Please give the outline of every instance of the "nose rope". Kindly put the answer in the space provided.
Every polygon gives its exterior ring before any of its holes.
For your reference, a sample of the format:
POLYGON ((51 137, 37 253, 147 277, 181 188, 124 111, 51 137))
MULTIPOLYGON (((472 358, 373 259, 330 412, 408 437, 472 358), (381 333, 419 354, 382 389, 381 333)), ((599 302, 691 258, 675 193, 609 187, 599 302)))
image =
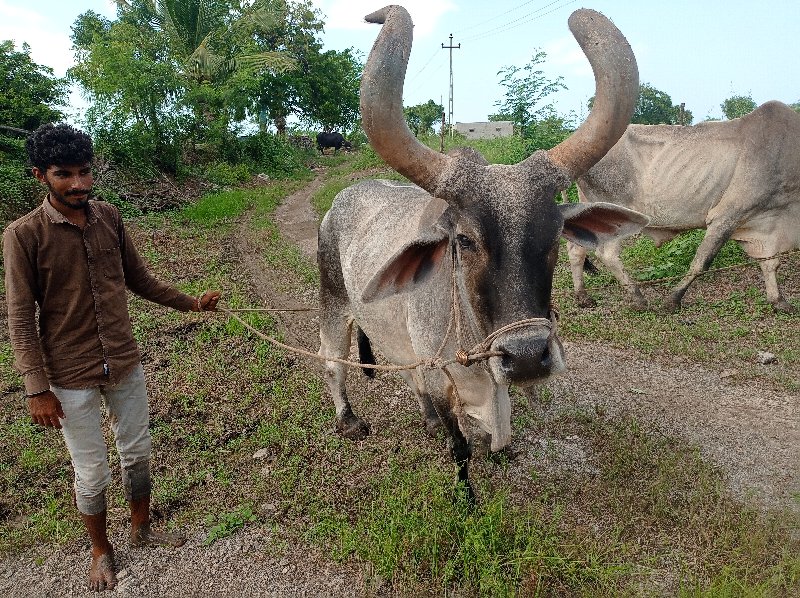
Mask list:
POLYGON ((461 271, 457 245, 454 244, 452 254, 452 302, 451 315, 448 327, 439 350, 434 358, 437 362, 455 322, 456 338, 458 347, 455 352, 455 361, 465 367, 493 356, 501 356, 505 354, 498 351, 490 351, 492 343, 500 336, 523 328, 541 326, 548 329, 548 342, 557 334, 558 311, 551 304, 547 318, 529 318, 513 322, 502 327, 491 333, 482 340, 478 342, 468 351, 464 349, 464 341, 461 323, 465 318, 474 339, 474 331, 480 327, 470 303, 466 300, 467 310, 465 315, 462 310, 462 295, 460 291, 463 281, 460 275, 461 271))

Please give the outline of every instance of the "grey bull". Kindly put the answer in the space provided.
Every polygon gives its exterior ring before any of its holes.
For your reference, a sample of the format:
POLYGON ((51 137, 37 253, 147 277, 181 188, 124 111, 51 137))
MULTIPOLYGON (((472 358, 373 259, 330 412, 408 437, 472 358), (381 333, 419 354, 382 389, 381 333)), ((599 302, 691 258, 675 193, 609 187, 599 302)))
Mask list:
MULTIPOLYGON (((731 121, 701 123, 690 127, 663 125, 631 125, 616 145, 577 182, 580 202, 610 202, 642 212, 651 218, 644 232, 660 244, 689 229, 707 228, 687 273, 672 291, 666 309, 677 310, 690 284, 709 266, 724 243, 731 238, 737 240, 748 255, 759 260, 765 284, 767 300, 779 311, 793 311, 778 285, 776 273, 780 264, 779 254, 800 247, 800 115, 784 104, 772 100, 745 116, 731 121)), ((597 255, 629 293, 632 301, 639 309, 647 306, 638 286, 624 269, 619 256, 621 241, 613 240, 596 248, 597 255)), ((594 303, 586 291, 582 274, 586 248, 569 244, 570 261, 576 297, 580 305, 588 306, 594 303)))
POLYGON ((465 150, 445 156, 420 143, 409 130, 403 117, 402 88, 412 41, 412 22, 406 10, 395 4, 365 17, 368 22, 384 24, 368 57, 361 83, 361 107, 364 130, 378 155, 414 184, 372 179, 339 192, 320 226, 318 253, 320 272, 320 355, 326 358, 325 380, 335 403, 337 431, 350 439, 364 439, 370 426, 352 411, 345 385, 347 365, 339 361, 348 359, 354 330, 363 330, 372 345, 390 362, 399 365, 425 363, 401 373, 417 399, 430 432, 443 424, 450 436, 452 454, 469 495, 470 418, 491 436, 491 451, 507 447, 511 438, 509 384, 525 386, 564 370, 565 360, 550 303, 553 272, 557 260, 560 235, 591 245, 638 231, 648 220, 636 212, 610 205, 557 206, 553 196, 598 160, 617 141, 630 119, 638 89, 638 72, 633 54, 623 35, 601 14, 583 9, 570 16, 569 25, 595 70, 598 100, 586 121, 563 143, 549 151, 539 151, 517 165, 489 165, 477 152, 465 150), (458 354, 460 361, 436 368, 437 357, 448 358, 458 354), (485 359, 469 353, 473 346, 485 359))

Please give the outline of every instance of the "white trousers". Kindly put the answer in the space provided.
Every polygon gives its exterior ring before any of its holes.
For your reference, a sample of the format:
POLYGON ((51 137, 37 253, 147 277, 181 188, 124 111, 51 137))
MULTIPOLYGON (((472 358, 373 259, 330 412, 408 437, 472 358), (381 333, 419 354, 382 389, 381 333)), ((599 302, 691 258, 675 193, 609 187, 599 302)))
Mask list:
POLYGON ((117 385, 80 389, 51 388, 61 403, 66 418, 61 420, 63 436, 71 458, 75 477, 74 484, 77 509, 82 513, 92 515, 102 512, 106 507, 105 491, 111 479, 106 442, 103 434, 101 401, 105 402, 122 468, 126 495, 130 492, 131 482, 125 471, 134 473, 133 487, 150 493, 149 462, 152 444, 149 429, 149 414, 146 387, 143 369, 140 363, 128 376, 117 385))

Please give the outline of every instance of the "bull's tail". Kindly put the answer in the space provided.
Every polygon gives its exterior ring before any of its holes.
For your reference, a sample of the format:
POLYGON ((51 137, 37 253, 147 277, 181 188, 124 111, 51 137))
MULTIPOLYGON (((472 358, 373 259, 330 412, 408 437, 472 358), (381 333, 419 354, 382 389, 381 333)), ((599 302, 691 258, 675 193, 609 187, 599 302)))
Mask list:
MULTIPOLYGON (((360 327, 357 327, 357 341, 359 353, 359 359, 362 364, 370 364, 375 365, 376 363, 375 357, 373 353, 369 339, 360 327)), ((371 368, 362 368, 365 375, 371 378, 375 378, 375 370, 371 368)))
POLYGON ((595 264, 586 257, 584 263, 583 268, 586 273, 593 275, 599 273, 599 270, 595 264))

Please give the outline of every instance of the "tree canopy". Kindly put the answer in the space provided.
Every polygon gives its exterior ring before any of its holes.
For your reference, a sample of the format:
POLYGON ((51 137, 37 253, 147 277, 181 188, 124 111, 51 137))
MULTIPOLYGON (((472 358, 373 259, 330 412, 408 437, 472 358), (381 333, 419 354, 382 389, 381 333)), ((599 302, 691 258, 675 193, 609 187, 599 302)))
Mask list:
POLYGON ((538 120, 552 116, 554 109, 552 103, 544 103, 547 97, 562 89, 568 89, 560 76, 554 80, 550 80, 539 66, 545 62, 547 53, 539 49, 526 66, 520 67, 511 65, 502 68, 496 75, 501 76, 500 84, 506 89, 504 99, 494 102, 499 112, 489 116, 489 121, 508 120, 514 122, 515 126, 523 130, 532 125, 538 120))
POLYGON ((87 127, 101 145, 106 144, 118 154, 112 157, 138 165, 153 161, 158 168, 175 172, 182 162, 190 164, 237 159, 237 135, 248 119, 274 124, 279 133, 283 133, 289 116, 327 128, 349 128, 357 119, 361 64, 349 50, 323 52, 319 36, 323 26, 319 13, 308 0, 117 0, 117 19, 108 20, 91 11, 81 14, 71 28, 76 64, 69 72, 70 79, 80 85, 92 105, 87 114, 87 127))
POLYGON ((30 56, 30 47, 24 43, 20 51, 16 50, 13 41, 0 41, 0 125, 32 131, 43 123, 57 121, 63 118, 63 113, 57 108, 65 104, 66 82, 62 79, 55 77, 52 69, 35 63, 30 56))
MULTIPOLYGON (((631 123, 652 125, 659 124, 682 125, 690 125, 693 121, 693 113, 680 105, 674 105, 672 99, 667 93, 660 90, 648 83, 640 83, 639 95, 634 112, 631 118, 631 123)), ((590 110, 593 104, 594 96, 587 102, 590 110)))
POLYGON ((404 113, 407 124, 415 136, 425 135, 431 133, 435 123, 441 121, 444 110, 443 106, 430 99, 425 103, 407 107, 404 108, 404 113))
POLYGON ((741 95, 734 95, 723 101, 720 107, 725 117, 729 120, 742 117, 756 109, 757 105, 749 94, 747 96, 741 95))

